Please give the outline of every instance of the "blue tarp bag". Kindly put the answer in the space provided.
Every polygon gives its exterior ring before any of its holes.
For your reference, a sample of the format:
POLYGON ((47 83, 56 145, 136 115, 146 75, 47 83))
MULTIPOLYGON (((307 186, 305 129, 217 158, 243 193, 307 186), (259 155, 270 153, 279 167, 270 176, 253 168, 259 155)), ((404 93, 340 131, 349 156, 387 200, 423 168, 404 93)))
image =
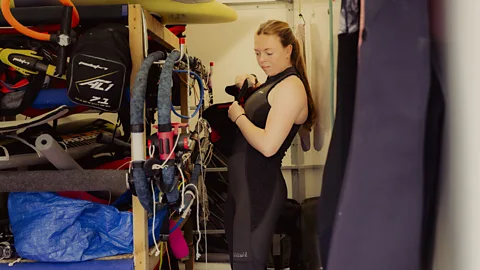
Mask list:
MULTIPOLYGON (((65 198, 54 193, 42 192, 22 192, 20 193, 10 193, 8 201, 9 216, 14 239, 15 249, 20 257, 27 259, 44 262, 79 262, 109 256, 133 253, 133 233, 132 212, 121 212, 113 206, 99 204, 87 201, 65 198)), ((157 240, 162 222, 166 215, 166 206, 156 213, 154 230, 157 240)), ((149 247, 154 244, 151 231, 153 219, 148 219, 149 233, 149 247)))

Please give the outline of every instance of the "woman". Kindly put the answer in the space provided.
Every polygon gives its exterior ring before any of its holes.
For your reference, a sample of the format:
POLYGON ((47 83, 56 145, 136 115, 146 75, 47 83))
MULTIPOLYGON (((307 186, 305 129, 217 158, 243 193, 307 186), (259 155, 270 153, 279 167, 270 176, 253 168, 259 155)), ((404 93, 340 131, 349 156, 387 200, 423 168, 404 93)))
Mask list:
POLYGON ((287 198, 286 186, 281 169, 282 160, 293 139, 303 124, 310 131, 314 121, 314 107, 310 87, 307 79, 303 57, 300 52, 299 44, 288 24, 281 21, 270 20, 260 26, 254 38, 255 51, 258 63, 268 77, 265 83, 258 87, 245 103, 245 111, 236 101, 229 107, 229 117, 239 128, 233 148, 233 152, 228 161, 229 195, 226 205, 225 218, 225 226, 232 268, 236 270, 246 269, 250 270, 265 269, 276 223, 287 198))

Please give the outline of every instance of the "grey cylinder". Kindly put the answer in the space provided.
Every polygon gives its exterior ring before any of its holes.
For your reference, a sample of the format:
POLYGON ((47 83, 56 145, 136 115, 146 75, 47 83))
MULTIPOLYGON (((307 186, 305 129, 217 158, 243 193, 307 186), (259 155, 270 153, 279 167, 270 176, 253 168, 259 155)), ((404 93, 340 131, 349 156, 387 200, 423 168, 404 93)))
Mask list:
POLYGON ((36 139, 35 146, 41 153, 44 156, 59 170, 82 170, 83 168, 65 151, 51 135, 47 134, 42 134, 36 139))

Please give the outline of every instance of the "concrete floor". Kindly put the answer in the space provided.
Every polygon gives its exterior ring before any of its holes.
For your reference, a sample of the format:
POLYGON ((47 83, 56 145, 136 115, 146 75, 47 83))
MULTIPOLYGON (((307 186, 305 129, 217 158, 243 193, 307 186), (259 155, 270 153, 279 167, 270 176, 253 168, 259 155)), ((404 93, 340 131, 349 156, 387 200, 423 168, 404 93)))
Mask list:
MULTIPOLYGON (((229 270, 231 269, 229 264, 219 263, 208 263, 207 265, 204 263, 195 263, 195 270, 229 270)), ((184 264, 181 264, 180 267, 181 270, 184 270, 184 264)))

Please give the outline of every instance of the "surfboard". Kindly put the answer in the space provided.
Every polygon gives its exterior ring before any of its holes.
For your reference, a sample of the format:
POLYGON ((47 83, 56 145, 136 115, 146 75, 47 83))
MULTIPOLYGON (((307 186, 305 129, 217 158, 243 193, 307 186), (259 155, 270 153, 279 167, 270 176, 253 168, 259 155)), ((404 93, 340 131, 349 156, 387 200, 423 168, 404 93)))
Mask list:
MULTIPOLYGON (((77 6, 94 6, 105 5, 128 4, 140 4, 148 11, 152 14, 159 16, 163 24, 212 24, 234 22, 237 18, 237 14, 234 9, 226 5, 215 0, 71 0, 77 6)), ((11 0, 11 7, 23 7, 60 5, 58 0, 11 0)))

